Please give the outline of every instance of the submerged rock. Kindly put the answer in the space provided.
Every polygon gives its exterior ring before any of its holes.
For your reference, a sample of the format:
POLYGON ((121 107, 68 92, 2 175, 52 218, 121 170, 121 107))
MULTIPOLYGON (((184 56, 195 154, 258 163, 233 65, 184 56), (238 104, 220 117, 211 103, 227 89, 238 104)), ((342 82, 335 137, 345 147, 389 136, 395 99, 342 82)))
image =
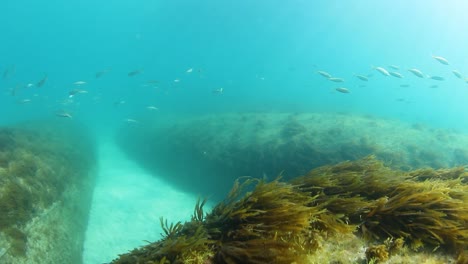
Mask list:
POLYGON ((93 168, 95 163, 93 143, 85 130, 81 127, 74 125, 36 123, 0 129, 0 263, 18 264, 29 263, 82 263, 82 249, 94 182, 93 168))
POLYGON ((169 120, 143 121, 140 126, 123 129, 119 137, 120 145, 134 158, 149 169, 178 187, 200 194, 213 195, 220 199, 227 192, 235 179, 242 176, 261 178, 265 176, 271 179, 281 174, 284 178, 288 179, 304 174, 310 169, 347 160, 356 160, 372 154, 393 168, 407 170, 426 167, 438 168, 468 164, 468 154, 463 150, 468 148, 468 136, 449 131, 405 123, 396 120, 380 119, 374 117, 348 114, 318 113, 291 114, 283 113, 240 113, 238 114, 224 114, 185 118, 174 118, 169 120))

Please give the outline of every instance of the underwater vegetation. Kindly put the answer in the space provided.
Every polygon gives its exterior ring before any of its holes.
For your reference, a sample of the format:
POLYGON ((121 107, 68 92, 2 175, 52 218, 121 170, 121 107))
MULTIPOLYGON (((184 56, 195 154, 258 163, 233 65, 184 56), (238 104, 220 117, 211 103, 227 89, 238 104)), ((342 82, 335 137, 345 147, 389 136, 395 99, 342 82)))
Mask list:
POLYGON ((397 263, 417 263, 412 261, 422 254, 445 254, 458 263, 464 263, 468 246, 468 187, 466 183, 467 172, 461 167, 440 170, 422 169, 408 172, 391 169, 372 155, 356 161, 349 161, 317 168, 302 176, 285 182, 280 177, 272 181, 247 177, 236 181, 228 196, 207 214, 203 209, 206 200, 198 200, 190 222, 169 224, 161 218, 164 235, 163 239, 121 255, 111 263, 117 264, 136 263, 259 263, 380 263, 400 258, 397 263), (354 251, 348 259, 333 259, 314 261, 320 257, 313 254, 346 237, 353 236, 367 247, 361 253, 354 251))
MULTIPOLYGON (((79 146, 71 139, 77 135, 66 128, 45 123, 39 124, 19 125, 14 127, 0 128, 0 239, 1 263, 21 263, 25 261, 29 263, 37 263, 28 257, 44 254, 54 255, 52 252, 40 252, 40 244, 35 237, 39 237, 50 246, 58 243, 52 240, 47 241, 45 233, 35 233, 47 211, 60 206, 71 206, 65 201, 69 194, 79 190, 83 196, 87 195, 83 188, 84 182, 90 182, 89 171, 94 163, 94 151, 85 134, 81 134, 79 146)), ((73 209, 76 213, 81 212, 81 205, 73 209)))
MULTIPOLYGON (((217 201, 222 200, 231 187, 231 183, 240 176, 265 177, 273 178, 280 174, 287 180, 307 173, 312 169, 349 160, 357 160, 373 154, 391 168, 409 171, 422 168, 445 168, 468 164, 468 136, 451 131, 410 124, 399 121, 359 115, 330 113, 237 113, 180 118, 164 121, 158 120, 157 124, 144 127, 128 127, 122 130, 119 139, 119 145, 142 165, 160 175, 171 175, 166 180, 188 191, 210 195, 214 194, 217 201), (180 166, 181 162, 187 166, 180 166), (213 183, 208 185, 204 182, 213 183)), ((151 124, 155 121, 147 120, 151 124)))
POLYGON ((290 263, 303 259, 305 253, 313 248, 313 240, 309 231, 309 224, 319 212, 316 208, 307 206, 314 198, 297 190, 291 185, 277 180, 270 182, 250 178, 241 182, 237 181, 227 198, 216 206, 210 213, 205 214, 203 210, 203 202, 198 201, 191 221, 184 224, 169 225, 162 221, 165 237, 160 241, 120 256, 114 263, 290 263), (252 191, 244 194, 246 189, 255 185, 252 191))

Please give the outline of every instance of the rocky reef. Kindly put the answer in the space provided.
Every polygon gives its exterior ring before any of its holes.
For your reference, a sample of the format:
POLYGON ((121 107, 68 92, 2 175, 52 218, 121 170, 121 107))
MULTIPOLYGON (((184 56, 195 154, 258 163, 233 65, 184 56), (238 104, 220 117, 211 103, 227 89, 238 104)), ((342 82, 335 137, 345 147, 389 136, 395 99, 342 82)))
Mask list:
POLYGON ((84 237, 94 181, 95 152, 93 142, 85 129, 77 125, 49 122, 25 124, 0 128, 0 262, 13 264, 22 263, 81 263, 81 258, 84 237))
POLYGON ((454 131, 433 128, 420 124, 411 124, 398 121, 367 116, 339 113, 304 113, 300 114, 282 113, 235 113, 179 118, 169 118, 165 120, 143 120, 139 126, 132 126, 122 130, 119 137, 120 146, 142 165, 159 175, 178 187, 197 194, 213 195, 218 199, 222 199, 234 180, 243 176, 258 178, 266 177, 273 179, 280 174, 286 180, 306 173, 311 169, 348 160, 357 160, 369 155, 374 155, 386 165, 392 168, 407 171, 425 167, 438 168, 458 166, 468 164, 468 136, 454 131))

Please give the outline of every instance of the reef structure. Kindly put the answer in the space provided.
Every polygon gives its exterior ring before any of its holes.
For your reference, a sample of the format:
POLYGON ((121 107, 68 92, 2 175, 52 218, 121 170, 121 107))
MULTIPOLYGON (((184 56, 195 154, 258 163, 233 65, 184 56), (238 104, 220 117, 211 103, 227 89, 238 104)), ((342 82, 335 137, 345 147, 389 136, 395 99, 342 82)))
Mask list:
POLYGON ((0 128, 0 263, 18 264, 35 263, 82 263, 82 250, 94 183, 95 150, 93 142, 85 129, 78 125, 66 124, 58 122, 42 122, 0 128))
POLYGON ((229 190, 233 181, 243 175, 261 179, 265 176, 272 179, 281 174, 285 180, 305 174, 311 169, 348 160, 357 160, 369 155, 374 155, 386 165, 394 169, 411 170, 428 167, 435 168, 453 167, 468 164, 468 135, 448 130, 432 128, 421 124, 410 124, 395 120, 343 113, 234 113, 189 117, 174 117, 163 119, 142 121, 142 126, 133 126, 122 129, 118 140, 121 147, 141 164, 162 177, 179 188, 198 194, 212 195, 220 201, 229 190))

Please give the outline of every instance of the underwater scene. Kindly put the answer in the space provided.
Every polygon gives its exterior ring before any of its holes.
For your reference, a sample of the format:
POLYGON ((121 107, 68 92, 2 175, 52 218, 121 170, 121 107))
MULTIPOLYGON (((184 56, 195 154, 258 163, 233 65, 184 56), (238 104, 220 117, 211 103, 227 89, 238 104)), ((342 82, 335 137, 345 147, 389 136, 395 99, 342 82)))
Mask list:
POLYGON ((28 0, 4 1, 0 4, 0 247, 0 264, 389 264, 468 264, 468 35, 467 0, 391 1, 345 0, 217 0, 113 0, 53 0, 45 2, 28 0))

